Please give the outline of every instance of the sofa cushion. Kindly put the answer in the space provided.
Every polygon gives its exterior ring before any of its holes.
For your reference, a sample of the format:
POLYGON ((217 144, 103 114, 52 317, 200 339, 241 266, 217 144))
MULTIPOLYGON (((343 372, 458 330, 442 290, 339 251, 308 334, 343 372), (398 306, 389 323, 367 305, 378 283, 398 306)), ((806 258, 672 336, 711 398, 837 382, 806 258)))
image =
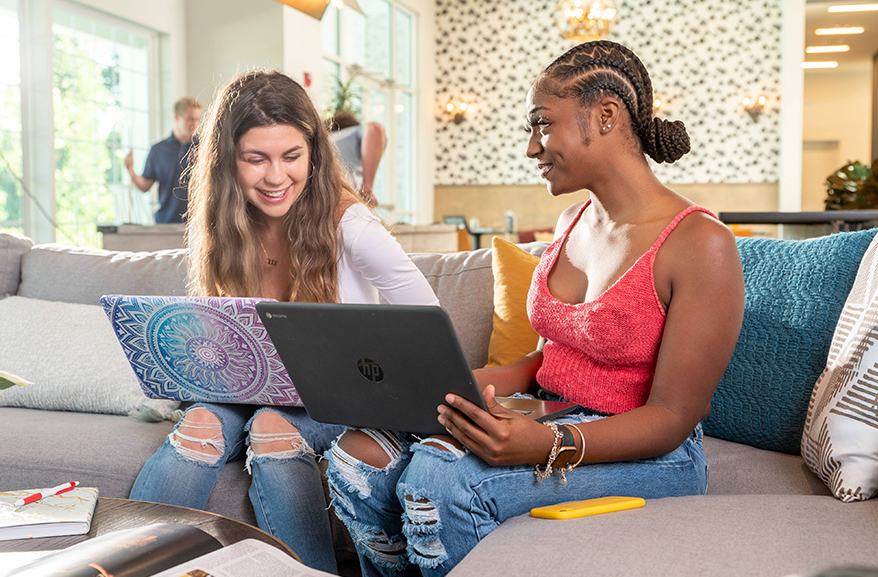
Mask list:
POLYGON ((498 236, 492 238, 492 269, 494 281, 493 300, 493 320, 489 346, 488 367, 501 366, 514 362, 536 349, 539 337, 532 327, 527 315, 527 297, 534 271, 540 259, 498 236))
POLYGON ((878 494, 878 372, 878 277, 878 236, 872 242, 860 265, 853 288, 848 297, 834 333, 826 367, 813 389, 806 419, 801 448, 803 456, 808 465, 829 486, 836 497, 847 502, 867 499, 878 494))
POLYGON ((186 296, 187 264, 187 250, 181 249, 150 252, 118 252, 95 249, 71 247, 54 244, 35 245, 22 259, 19 295, 26 297, 46 300, 98 305, 100 297, 106 294, 169 295, 186 296))
POLYGON ((173 426, 171 422, 147 423, 121 416, 2 407, 0 411, 0 421, 5 432, 15 437, 15 442, 3 443, 4 466, 0 467, 0 487, 7 490, 37 487, 73 479, 81 481, 81 485, 98 487, 101 497, 127 498, 134 480, 147 458, 153 454, 173 426))
POLYGON ((878 532, 878 500, 846 505, 829 496, 765 495, 711 496, 707 495, 648 500, 643 508, 562 521, 539 519, 524 515, 510 519, 488 535, 449 573, 449 577, 479 577, 498 574, 498 560, 504 577, 569 574, 597 575, 603 577, 628 577, 632 576, 669 577, 705 575, 722 576, 776 577, 786 575, 809 575, 832 566, 848 565, 876 566, 874 537, 878 532))
POLYGON ((751 238, 737 238, 745 279, 745 306, 743 326, 731 360, 713 396, 711 411, 704 423, 705 434, 767 449, 798 454, 809 400, 813 387, 825 364, 833 331, 853 282, 861 259, 877 229, 798 241, 751 238))
MULTIPOLYGON (((77 479, 84 486, 98 486, 101 497, 127 498, 136 477, 146 460, 152 455, 172 429, 171 422, 146 423, 122 416, 12 408, 0 408, 0 420, 4 430, 15 436, 16 442, 4 444, 3 455, 4 466, 0 468, 0 488, 9 489, 33 488, 62 479, 77 479)), ((253 524, 255 520, 247 494, 249 478, 242 461, 225 466, 205 509, 253 524)))
POLYGON ((756 494, 776 494, 831 495, 830 491, 822 481, 810 470, 801 456, 756 448, 748 445, 705 436, 702 441, 709 471, 708 476, 708 495, 756 494))
MULTIPOLYGON (((428 253, 417 253, 409 255, 429 282, 441 304, 449 314, 454 325, 470 368, 483 367, 487 361, 488 346, 492 328, 494 284, 492 270, 492 256, 490 248, 473 251, 442 254, 428 253)), ((520 245, 522 249, 537 256, 541 255, 549 243, 536 242, 520 245)))
POLYGON ((101 307, 97 306, 37 300, 16 296, 0 300, 0 326, 7 337, 0 338, 0 367, 34 384, 5 390, 0 397, 0 405, 44 409, 99 413, 124 414, 141 407, 153 408, 160 416, 166 416, 178 406, 179 402, 150 399, 145 397, 101 307))
POLYGON ((0 233, 0 298, 9 295, 15 295, 18 289, 20 280, 20 267, 22 255, 30 251, 33 244, 31 240, 27 238, 7 233, 0 233))

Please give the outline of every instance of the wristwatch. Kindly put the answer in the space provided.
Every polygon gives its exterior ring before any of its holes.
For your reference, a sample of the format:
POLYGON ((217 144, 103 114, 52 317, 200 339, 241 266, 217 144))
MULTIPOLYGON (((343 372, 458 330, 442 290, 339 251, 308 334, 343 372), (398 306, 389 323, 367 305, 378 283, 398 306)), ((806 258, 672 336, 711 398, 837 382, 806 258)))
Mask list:
POLYGON ((570 430, 570 426, 562 425, 558 428, 562 431, 562 439, 560 448, 552 466, 559 469, 566 466, 572 460, 576 453, 577 449, 575 443, 573 432, 570 430))

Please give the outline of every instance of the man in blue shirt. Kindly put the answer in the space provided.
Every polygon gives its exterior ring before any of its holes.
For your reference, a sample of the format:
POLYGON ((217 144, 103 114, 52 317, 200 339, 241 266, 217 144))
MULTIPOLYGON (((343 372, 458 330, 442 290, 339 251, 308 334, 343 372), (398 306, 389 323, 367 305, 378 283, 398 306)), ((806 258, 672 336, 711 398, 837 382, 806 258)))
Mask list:
POLYGON ((190 158, 190 150, 197 141, 194 136, 201 117, 202 106, 196 99, 185 97, 176 102, 174 108, 174 128, 170 137, 157 143, 150 149, 142 175, 137 175, 133 169, 133 153, 129 152, 125 160, 125 164, 134 185, 143 192, 148 191, 155 181, 159 181, 159 208, 155 214, 155 223, 182 223, 187 209, 187 179, 183 174, 190 162, 194 162, 194 158, 190 158))

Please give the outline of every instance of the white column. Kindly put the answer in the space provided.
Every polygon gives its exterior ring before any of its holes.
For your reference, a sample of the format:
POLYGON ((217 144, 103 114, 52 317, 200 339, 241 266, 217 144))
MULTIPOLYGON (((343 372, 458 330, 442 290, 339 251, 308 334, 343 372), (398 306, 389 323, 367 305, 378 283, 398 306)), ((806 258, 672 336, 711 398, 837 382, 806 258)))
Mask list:
POLYGON ((804 70, 800 67, 804 59, 805 39, 805 0, 783 0, 782 59, 781 94, 779 191, 778 201, 779 211, 801 211, 803 134, 804 90, 804 70))
POLYGON ((24 231, 37 243, 55 242, 55 211, 54 178, 55 162, 53 100, 51 9, 49 0, 31 0, 20 4, 22 8, 20 23, 22 63, 21 76, 22 108, 22 124, 24 155, 23 179, 31 195, 25 194, 23 201, 24 231))
MULTIPOLYGON (((320 111, 326 103, 322 102, 323 71, 321 51, 321 21, 289 6, 283 6, 283 72, 304 86, 306 72, 310 79, 310 86, 306 87, 313 102, 320 111)), ((337 10, 333 6, 329 6, 326 10, 337 10)))
POLYGON ((431 224, 434 220, 434 192, 436 136, 435 132, 436 94, 435 90, 436 60, 435 42, 436 32, 436 2, 421 0, 416 3, 412 2, 417 12, 417 42, 415 58, 418 83, 418 95, 415 121, 417 133, 415 158, 416 168, 415 182, 417 187, 416 205, 417 207, 416 224, 431 224))

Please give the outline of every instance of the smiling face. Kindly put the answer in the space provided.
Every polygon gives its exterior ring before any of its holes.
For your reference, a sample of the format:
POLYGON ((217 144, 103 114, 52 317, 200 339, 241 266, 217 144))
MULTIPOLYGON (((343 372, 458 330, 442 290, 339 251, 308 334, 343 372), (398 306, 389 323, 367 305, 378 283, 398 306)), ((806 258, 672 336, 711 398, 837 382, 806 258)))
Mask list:
POLYGON ((589 111, 583 111, 575 99, 562 99, 539 90, 538 85, 534 84, 529 91, 527 97, 527 118, 530 134, 527 149, 527 156, 536 160, 542 178, 547 180, 549 192, 555 196, 588 188, 589 162, 589 150, 591 142, 589 126, 590 116, 589 111))
POLYGON ((238 183, 248 202, 257 209, 257 217, 267 223, 274 219, 282 219, 287 213, 296 199, 301 195, 308 181, 311 164, 308 143, 302 132, 291 125, 280 124, 250 128, 240 139, 237 146, 237 155, 236 162, 238 183))

